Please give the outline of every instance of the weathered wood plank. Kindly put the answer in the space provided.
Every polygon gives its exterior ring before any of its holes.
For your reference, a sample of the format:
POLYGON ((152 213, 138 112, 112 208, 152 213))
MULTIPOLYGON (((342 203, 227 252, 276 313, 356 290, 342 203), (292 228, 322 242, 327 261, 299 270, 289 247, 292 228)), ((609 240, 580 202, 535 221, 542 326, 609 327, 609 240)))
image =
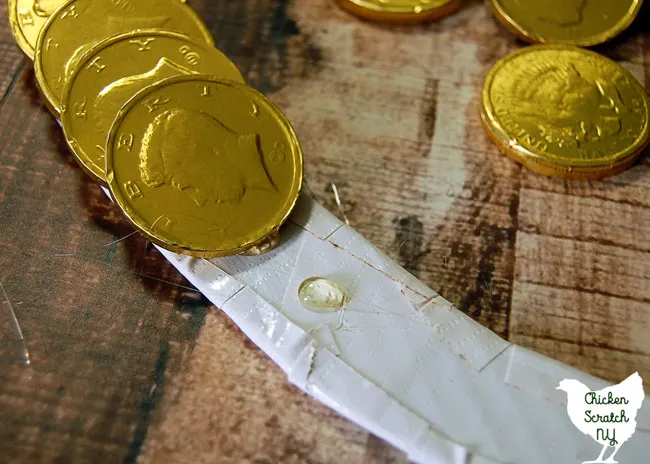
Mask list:
MULTIPOLYGON (((650 314, 645 303, 594 293, 583 292, 576 290, 566 290, 538 284, 516 282, 513 294, 513 312, 511 322, 511 336, 526 336, 571 341, 637 355, 642 358, 650 354, 650 347, 648 343, 648 327, 650 327, 650 314), (525 312, 522 308, 529 308, 525 312)), ((650 359, 646 359, 643 364, 647 365, 650 359)))
MULTIPOLYGON (((499 154, 483 133, 477 111, 483 76, 498 59, 521 45, 493 19, 481 0, 468 0, 461 12, 441 22, 413 27, 377 25, 357 20, 328 1, 249 0, 245 2, 189 0, 213 32, 218 46, 234 59, 250 83, 277 102, 295 126, 305 150, 306 182, 321 202, 338 214, 330 184, 336 183, 352 225, 396 260, 477 320, 511 340, 613 381, 637 370, 650 380, 648 217, 650 205, 650 162, 647 154, 629 172, 598 182, 571 182, 535 176, 499 154)), ((134 462, 140 454, 142 462, 305 462, 406 462, 403 456, 288 385, 285 378, 225 317, 213 311, 146 242, 135 235, 113 244, 133 231, 101 193, 74 164, 55 121, 43 110, 30 65, 26 66, 5 22, 0 25, 0 227, 0 278, 23 330, 33 363, 24 366, 23 348, 7 311, 0 316, 0 413, 7 418, 0 426, 0 462, 134 462)), ((597 50, 623 63, 650 86, 650 29, 639 21, 628 34, 597 50)), ((6 3, 0 3, 0 16, 6 13, 6 3)))
POLYGON ((263 463, 290 462, 383 462, 407 463, 406 457, 381 444, 377 446, 367 433, 289 384, 281 370, 243 335, 226 316, 220 313, 213 313, 208 315, 192 357, 185 370, 168 385, 159 420, 151 430, 140 461, 144 463, 246 462, 263 463), (223 344, 224 338, 231 339, 235 335, 237 343, 223 344))
POLYGON ((644 303, 650 302, 650 288, 646 280, 650 272, 650 255, 634 250, 591 242, 578 241, 522 232, 517 233, 516 271, 516 281, 545 285, 561 289, 572 289, 605 295, 609 295, 644 303))
POLYGON ((519 231, 547 236, 621 247, 636 251, 640 254, 650 252, 650 207, 640 206, 614 201, 608 201, 591 196, 578 196, 547 192, 525 188, 521 191, 519 207, 519 231))

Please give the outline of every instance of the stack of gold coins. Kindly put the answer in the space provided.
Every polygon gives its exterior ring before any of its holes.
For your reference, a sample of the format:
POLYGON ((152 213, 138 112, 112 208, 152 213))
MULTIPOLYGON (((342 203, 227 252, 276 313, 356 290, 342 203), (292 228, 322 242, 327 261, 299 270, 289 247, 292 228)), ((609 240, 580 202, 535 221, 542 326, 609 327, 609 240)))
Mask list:
POLYGON ((79 164, 94 180, 109 188, 113 200, 136 229, 151 241, 167 249, 195 256, 210 257, 264 252, 278 242, 278 231, 295 205, 302 183, 302 151, 293 129, 279 109, 263 95, 247 86, 235 65, 215 47, 209 31, 191 8, 181 0, 71 0, 66 2, 9 0, 10 21, 17 43, 34 61, 37 83, 48 108, 59 119, 68 144, 79 164))
MULTIPOLYGON (((550 176, 575 179, 595 179, 618 173, 632 164, 650 141, 650 105, 647 94, 637 80, 623 67, 597 54, 576 47, 597 45, 615 37, 631 24, 641 9, 642 0, 488 0, 496 19, 523 40, 540 45, 516 51, 499 61, 489 73, 483 87, 480 112, 486 132, 504 154, 536 172, 550 176)), ((461 0, 334 0, 344 9, 367 20, 409 23, 439 19, 457 10, 461 5, 461 0)))

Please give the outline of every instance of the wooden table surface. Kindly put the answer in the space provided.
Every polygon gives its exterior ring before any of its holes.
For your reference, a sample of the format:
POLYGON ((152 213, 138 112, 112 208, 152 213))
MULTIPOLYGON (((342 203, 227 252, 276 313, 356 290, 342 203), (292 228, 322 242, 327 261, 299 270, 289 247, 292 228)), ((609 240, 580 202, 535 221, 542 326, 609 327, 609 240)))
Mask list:
MULTIPOLYGON (((478 321, 509 340, 615 382, 638 370, 650 392, 650 161, 646 153, 630 171, 599 182, 573 182, 540 177, 499 155, 482 131, 477 110, 482 81, 490 66, 506 53, 523 45, 496 23, 481 1, 467 1, 460 12, 435 24, 406 27, 368 24, 344 13, 328 0, 190 0, 215 36, 217 45, 235 61, 250 84, 268 94, 291 119, 304 146, 306 178, 310 190, 324 205, 339 215, 330 184, 338 186, 344 211, 353 226, 403 266, 478 321)), ((152 248, 132 230, 93 182, 76 166, 54 118, 48 114, 36 90, 33 67, 15 45, 7 22, 6 1, 0 3, 0 316, 0 459, 2 463, 198 463, 407 462, 402 454, 305 395, 216 308, 210 305, 152 248)), ((647 7, 628 34, 597 50, 623 63, 650 89, 650 16, 647 7)))

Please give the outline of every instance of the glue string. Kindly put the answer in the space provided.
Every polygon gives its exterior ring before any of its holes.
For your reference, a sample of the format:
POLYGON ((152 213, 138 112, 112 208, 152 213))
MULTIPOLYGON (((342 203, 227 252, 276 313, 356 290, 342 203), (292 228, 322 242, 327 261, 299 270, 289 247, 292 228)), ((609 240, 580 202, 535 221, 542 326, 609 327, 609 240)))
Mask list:
POLYGON ((345 224, 349 226, 350 222, 345 213, 342 204, 338 190, 335 184, 331 182, 331 187, 334 194, 336 203, 341 214, 344 220, 345 224))
POLYGON ((9 310, 12 317, 13 323, 19 335, 19 339, 22 345, 23 354, 24 358, 24 363, 30 366, 31 362, 30 354, 27 348, 24 336, 20 326, 13 307, 4 287, 0 281, 0 288, 2 291, 3 296, 9 307, 9 310))

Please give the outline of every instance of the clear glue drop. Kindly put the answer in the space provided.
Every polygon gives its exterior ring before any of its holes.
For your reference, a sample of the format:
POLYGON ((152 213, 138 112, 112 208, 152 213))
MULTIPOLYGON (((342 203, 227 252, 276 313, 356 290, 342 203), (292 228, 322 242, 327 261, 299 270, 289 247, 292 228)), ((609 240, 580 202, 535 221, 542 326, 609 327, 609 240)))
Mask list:
POLYGON ((334 312, 340 310, 346 302, 347 297, 345 292, 336 284, 328 279, 320 277, 312 277, 303 281, 298 290, 298 296, 301 303, 308 309, 318 312, 334 312))

